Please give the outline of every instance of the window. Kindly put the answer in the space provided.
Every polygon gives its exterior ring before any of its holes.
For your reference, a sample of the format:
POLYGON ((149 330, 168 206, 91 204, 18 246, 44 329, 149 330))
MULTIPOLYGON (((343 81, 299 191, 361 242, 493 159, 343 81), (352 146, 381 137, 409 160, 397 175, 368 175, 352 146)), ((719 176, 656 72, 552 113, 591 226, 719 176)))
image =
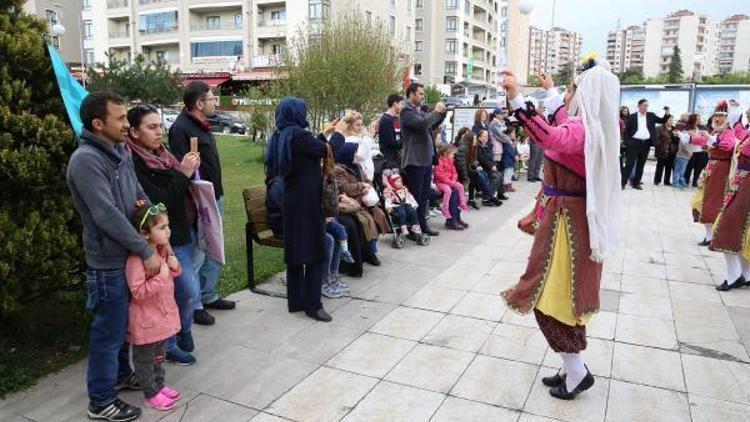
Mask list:
POLYGON ((423 41, 415 41, 415 51, 423 51, 423 41))
POLYGON ((469 0, 464 0, 464 12, 467 16, 471 14, 471 4, 469 0))
POLYGON ((241 28, 243 24, 243 15, 240 13, 236 13, 234 16, 234 22, 235 28, 241 28))
POLYGON ((166 51, 162 50, 157 50, 155 55, 156 57, 156 62, 159 63, 165 63, 166 61, 166 51))
POLYGON ((456 51, 457 40, 455 39, 446 39, 446 52, 451 53, 455 53, 456 51))
POLYGON ((45 10, 45 15, 46 19, 50 26, 54 25, 54 24, 58 23, 58 15, 56 11, 50 10, 45 10))
POLYGON ((395 7, 396 5, 396 0, 391 0, 390 3, 391 3, 391 7, 395 7))
POLYGON ((140 16, 140 32, 148 34, 168 32, 173 32, 178 30, 177 11, 171 11, 169 12, 164 12, 148 14, 144 14, 140 16))
POLYGON ((414 75, 419 76, 423 75, 422 74, 422 65, 418 63, 414 64, 414 75))
POLYGON ((449 9, 457 9, 458 7, 458 0, 446 0, 446 8, 449 9))
POLYGON ((88 20, 87 20, 83 22, 84 30, 84 37, 85 39, 89 39, 93 37, 93 26, 92 21, 88 20))
POLYGON ((285 10, 277 10, 271 12, 271 20, 274 21, 285 21, 286 19, 286 14, 285 10))
POLYGON ((456 62, 454 61, 449 61, 445 62, 445 74, 448 75, 455 75, 456 73, 456 62))
POLYGON ((447 17, 446 20, 446 31, 456 31, 457 29, 457 18, 455 17, 447 17))
POLYGON ((395 35, 396 31, 396 20, 395 16, 390 16, 389 25, 389 32, 391 35, 395 35))
POLYGON ((217 30, 221 28, 220 20, 220 16, 207 16, 206 19, 206 29, 209 30, 217 30))
POLYGON ((366 23, 368 27, 371 27, 372 25, 372 12, 370 11, 366 11, 366 23))
POLYGON ((420 8, 420 9, 424 7, 424 0, 416 0, 416 8, 420 8))
POLYGON ((59 50, 60 48, 60 37, 58 36, 52 36, 52 44, 55 49, 59 50))
POLYGON ((284 55, 286 52, 286 45, 284 44, 273 44, 271 50, 272 54, 275 55, 284 55))
POLYGON ((203 57, 224 57, 233 56, 235 57, 243 55, 243 44, 241 40, 234 41, 224 41, 202 42, 191 42, 191 56, 193 59, 203 57))
POLYGON ((94 64, 94 53, 93 49, 85 49, 84 52, 84 62, 85 66, 90 66, 94 64))
POLYGON ((406 28, 406 32, 405 37, 407 42, 410 42, 411 40, 411 27, 407 26, 406 28))
POLYGON ((407 0, 407 10, 411 11, 412 9, 412 0, 407 0))
POLYGON ((83 10, 90 10, 91 8, 91 6, 92 0, 83 0, 83 10))
POLYGON ((309 19, 313 21, 319 21, 325 19, 329 16, 330 6, 330 0, 309 0, 309 19))
POLYGON ((419 18, 415 19, 415 30, 418 31, 423 31, 424 26, 424 22, 423 18, 419 18))

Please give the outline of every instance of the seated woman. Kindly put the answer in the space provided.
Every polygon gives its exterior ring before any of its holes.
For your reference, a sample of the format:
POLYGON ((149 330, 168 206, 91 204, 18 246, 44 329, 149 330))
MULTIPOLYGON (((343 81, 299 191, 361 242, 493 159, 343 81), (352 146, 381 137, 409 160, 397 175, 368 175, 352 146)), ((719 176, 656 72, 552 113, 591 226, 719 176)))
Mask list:
MULTIPOLYGON (((380 232, 386 232, 388 225, 383 211, 377 207, 378 199, 372 200, 373 196, 378 197, 373 187, 364 177, 361 167, 354 163, 354 157, 359 146, 352 143, 345 143, 336 151, 335 162, 336 160, 335 173, 336 181, 339 189, 339 193, 344 194, 348 197, 354 199, 360 204, 361 208, 353 213, 357 220, 363 227, 367 247, 361 253, 362 260, 376 266, 380 266, 380 261, 377 256, 377 240, 380 232)), ((350 243, 350 250, 356 262, 359 253, 350 243)), ((342 224, 346 225, 342 220, 342 224)))

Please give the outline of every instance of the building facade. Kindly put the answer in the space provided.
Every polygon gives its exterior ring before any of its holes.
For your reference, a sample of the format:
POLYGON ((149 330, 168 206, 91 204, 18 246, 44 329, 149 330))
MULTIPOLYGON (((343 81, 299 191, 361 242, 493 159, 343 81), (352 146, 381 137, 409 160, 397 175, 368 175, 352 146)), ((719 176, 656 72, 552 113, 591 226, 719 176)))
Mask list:
POLYGON ((210 72, 246 73, 258 69, 268 69, 278 65, 295 37, 302 33, 309 33, 319 24, 347 11, 360 10, 369 22, 380 21, 394 35, 394 39, 412 43, 416 0, 145 0, 91 0, 91 6, 82 12, 84 58, 87 64, 106 63, 109 57, 130 61, 136 54, 143 54, 149 61, 161 61, 185 73, 210 72))
POLYGON ((497 63, 500 44, 500 22, 502 1, 498 0, 415 0, 416 12, 414 24, 415 30, 413 76, 426 85, 461 85, 466 87, 466 93, 490 96, 496 94, 497 63))
POLYGON ((504 38, 501 42, 504 50, 507 54, 507 65, 510 70, 514 72, 520 82, 524 83, 528 80, 529 70, 528 54, 530 43, 530 19, 529 15, 521 12, 519 6, 519 0, 508 0, 508 6, 502 10, 506 13, 502 16, 507 19, 503 21, 507 29, 504 34, 504 38))
POLYGON ((634 25, 625 29, 612 31, 608 32, 606 58, 613 72, 620 73, 630 69, 643 71, 644 52, 646 39, 646 32, 644 28, 640 26, 634 25))
POLYGON ((529 73, 533 75, 544 73, 553 75, 558 73, 566 66, 570 64, 576 67, 581 57, 582 41, 582 37, 579 33, 559 27, 555 27, 549 31, 531 26, 529 29, 528 65, 529 73))
POLYGON ((724 20, 719 24, 716 71, 721 74, 741 72, 750 72, 750 18, 746 15, 734 15, 724 20))
POLYGON ((25 12, 31 14, 35 15, 47 22, 50 34, 52 34, 52 27, 56 24, 60 24, 66 29, 65 34, 51 35, 51 41, 60 54, 64 61, 70 65, 80 65, 82 58, 81 33, 79 29, 81 26, 80 18, 82 9, 88 7, 92 4, 93 0, 73 1, 45 0, 27 0, 23 7, 25 12))

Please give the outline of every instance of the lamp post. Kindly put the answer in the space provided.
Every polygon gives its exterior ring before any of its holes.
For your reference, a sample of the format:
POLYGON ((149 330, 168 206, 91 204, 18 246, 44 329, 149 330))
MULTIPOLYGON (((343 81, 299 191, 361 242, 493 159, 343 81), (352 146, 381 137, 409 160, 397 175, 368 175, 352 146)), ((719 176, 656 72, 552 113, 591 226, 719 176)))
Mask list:
MULTIPOLYGON (((61 36, 65 35, 67 31, 64 25, 63 26, 59 21, 52 26, 50 32, 52 36, 61 36)), ((81 35, 80 39, 81 55, 81 66, 83 70, 81 77, 82 85, 84 89, 86 85, 85 78, 86 80, 85 73, 84 54, 83 43, 83 38, 81 35)), ((62 13, 59 13, 61 17, 62 17, 62 13)), ((80 16, 79 21, 80 23, 80 16)))

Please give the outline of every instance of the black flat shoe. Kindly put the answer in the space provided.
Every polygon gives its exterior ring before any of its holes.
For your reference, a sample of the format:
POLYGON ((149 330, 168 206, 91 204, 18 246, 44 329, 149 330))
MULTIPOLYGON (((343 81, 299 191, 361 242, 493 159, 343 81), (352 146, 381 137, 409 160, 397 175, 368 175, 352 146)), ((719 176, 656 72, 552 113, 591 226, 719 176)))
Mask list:
POLYGON ((697 244, 699 245, 697 246, 709 246, 711 242, 709 240, 705 239, 697 244))
POLYGON ((560 385, 557 386, 550 389, 550 395, 556 398, 563 400, 573 400, 577 395, 593 386, 595 382, 595 380, 593 376, 587 368, 587 373, 583 380, 576 386, 572 392, 568 392, 566 386, 564 382, 560 385))
POLYGON ((499 200, 507 200, 510 198, 503 194, 499 194, 501 195, 498 195, 496 199, 499 200))
POLYGON ((565 383, 565 375, 560 375, 560 374, 559 370, 555 375, 542 378, 542 383, 546 386, 551 387, 555 387, 565 383))
POLYGON ((475 210, 479 210, 480 209, 476 202, 477 201, 472 200, 467 202, 468 206, 475 210))
POLYGON ((748 284, 747 283, 744 278, 745 277, 740 276, 739 278, 732 283, 731 284, 727 283, 727 280, 724 280, 723 283, 718 286, 716 286, 716 290, 721 291, 728 291, 737 288, 743 287, 748 284))
POLYGON ((322 308, 321 308, 314 312, 308 311, 305 312, 307 316, 315 320, 323 322, 328 322, 332 321, 332 317, 322 308))
POLYGON ((209 313, 204 309, 195 310, 193 315, 194 323, 198 325, 213 325, 215 322, 215 318, 209 313))
POLYGON ((439 236, 440 233, 437 231, 433 230, 428 227, 422 230, 423 233, 433 237, 435 236, 439 236))
POLYGON ((371 258, 370 256, 370 259, 365 262, 367 262, 372 265, 375 266, 381 266, 382 263, 381 262, 377 256, 373 254, 371 258))
POLYGON ((643 190, 643 187, 640 185, 631 186, 633 187, 633 189, 639 190, 643 190))

